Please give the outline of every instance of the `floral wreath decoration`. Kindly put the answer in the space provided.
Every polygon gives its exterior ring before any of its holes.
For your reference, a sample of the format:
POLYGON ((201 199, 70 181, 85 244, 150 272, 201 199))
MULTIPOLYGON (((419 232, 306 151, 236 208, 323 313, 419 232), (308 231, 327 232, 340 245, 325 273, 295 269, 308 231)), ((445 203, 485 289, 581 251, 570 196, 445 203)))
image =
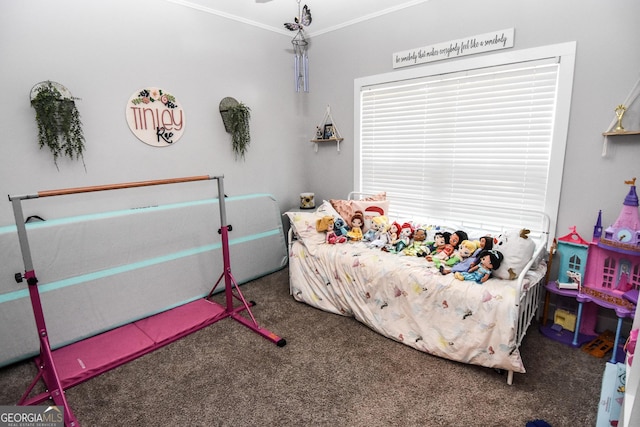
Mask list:
POLYGON ((154 102, 159 101, 167 107, 172 109, 177 107, 176 100, 174 96, 170 94, 164 92, 160 89, 151 91, 147 89, 140 90, 139 96, 131 101, 135 105, 142 104, 149 104, 150 102, 154 102))

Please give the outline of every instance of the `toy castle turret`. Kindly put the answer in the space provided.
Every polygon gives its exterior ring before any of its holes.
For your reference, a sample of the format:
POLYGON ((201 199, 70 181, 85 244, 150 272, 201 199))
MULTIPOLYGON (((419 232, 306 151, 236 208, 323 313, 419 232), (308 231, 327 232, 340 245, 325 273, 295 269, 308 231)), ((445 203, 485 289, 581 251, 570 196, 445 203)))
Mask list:
POLYGON ((636 177, 631 180, 624 183, 630 184, 629 192, 625 198, 623 206, 617 219, 613 224, 605 230, 599 241, 598 245, 602 247, 614 248, 619 251, 635 253, 640 253, 640 217, 638 209, 639 203, 635 185, 636 177))
POLYGON ((588 254, 588 259, 584 284, 582 291, 594 298, 604 301, 617 311, 621 318, 626 312, 635 308, 633 303, 626 296, 629 291, 637 292, 640 285, 640 222, 639 203, 635 183, 636 179, 624 182, 631 186, 624 200, 622 208, 616 221, 610 226, 603 230, 601 212, 599 212, 588 254))

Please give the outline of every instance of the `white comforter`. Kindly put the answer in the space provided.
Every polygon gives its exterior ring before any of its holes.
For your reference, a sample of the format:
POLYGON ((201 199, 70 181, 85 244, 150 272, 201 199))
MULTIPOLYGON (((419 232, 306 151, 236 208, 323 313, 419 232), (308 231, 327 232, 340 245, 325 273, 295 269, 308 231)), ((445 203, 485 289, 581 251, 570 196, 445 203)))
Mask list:
MULTIPOLYGON (((334 245, 309 243, 314 245, 312 252, 300 241, 293 241, 290 253, 290 290, 295 299, 326 311, 355 318, 383 335, 427 353, 460 362, 524 373, 525 369, 516 345, 519 292, 516 288, 517 282, 490 278, 483 286, 471 281, 458 281, 451 274, 443 276, 424 258, 401 256, 366 247, 363 243, 350 243, 334 245)), ((537 270, 529 272, 524 288, 544 275, 545 266, 541 265, 537 270)))

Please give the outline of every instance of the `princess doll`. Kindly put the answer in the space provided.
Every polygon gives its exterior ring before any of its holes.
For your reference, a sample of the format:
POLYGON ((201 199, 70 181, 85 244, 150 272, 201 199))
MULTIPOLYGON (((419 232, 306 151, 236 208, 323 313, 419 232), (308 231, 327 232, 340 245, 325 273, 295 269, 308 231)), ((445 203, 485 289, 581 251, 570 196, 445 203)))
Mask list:
POLYGON ((347 237, 352 241, 361 241, 363 238, 362 226, 364 225, 364 216, 362 211, 357 210, 354 214, 351 219, 351 230, 347 233, 347 237))
POLYGON ((499 251, 491 249, 493 250, 484 250, 478 254, 479 263, 471 267, 468 272, 456 272, 454 275, 457 280, 472 280, 479 284, 482 284, 490 278, 492 271, 500 267, 500 265, 503 259, 503 255, 499 251))
POLYGON ((329 244, 344 243, 347 241, 346 236, 338 236, 334 229, 334 218, 331 216, 324 216, 316 221, 316 230, 319 232, 326 232, 325 242, 329 244))

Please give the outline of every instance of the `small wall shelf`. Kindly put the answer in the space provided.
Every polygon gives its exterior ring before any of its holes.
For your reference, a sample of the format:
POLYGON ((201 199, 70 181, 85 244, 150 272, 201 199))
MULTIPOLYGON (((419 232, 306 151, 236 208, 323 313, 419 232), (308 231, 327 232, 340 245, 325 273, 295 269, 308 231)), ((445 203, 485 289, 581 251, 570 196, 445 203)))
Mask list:
POLYGON ((603 132, 603 136, 608 136, 627 135, 640 135, 640 130, 637 130, 633 131, 615 131, 603 132))
POLYGON ((315 152, 319 151, 318 150, 318 143, 336 143, 337 151, 340 152, 340 143, 344 140, 341 136, 336 124, 332 117, 329 104, 327 107, 324 117, 317 127, 316 138, 310 140, 315 144, 315 152), (331 135, 327 138, 317 138, 323 135, 331 135))

